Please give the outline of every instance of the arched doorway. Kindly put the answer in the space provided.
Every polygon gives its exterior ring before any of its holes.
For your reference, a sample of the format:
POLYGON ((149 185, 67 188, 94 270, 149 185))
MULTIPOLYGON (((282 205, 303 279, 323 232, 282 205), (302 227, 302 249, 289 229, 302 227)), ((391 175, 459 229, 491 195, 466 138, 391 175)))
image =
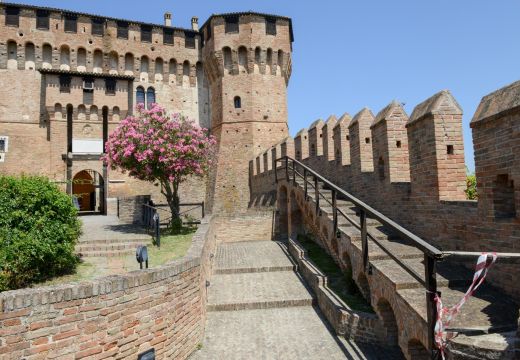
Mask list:
POLYGON ((72 192, 78 201, 79 209, 80 213, 104 213, 105 196, 104 191, 104 179, 99 173, 93 170, 82 170, 75 175, 73 179, 72 192))

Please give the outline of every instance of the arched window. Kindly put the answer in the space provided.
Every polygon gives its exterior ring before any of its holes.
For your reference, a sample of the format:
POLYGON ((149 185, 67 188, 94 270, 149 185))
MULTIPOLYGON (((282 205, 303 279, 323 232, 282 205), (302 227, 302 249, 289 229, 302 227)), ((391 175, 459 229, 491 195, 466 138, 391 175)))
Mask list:
POLYGON ((52 68, 52 47, 48 44, 44 44, 42 48, 42 67, 45 68, 52 68))
POLYGON ((77 70, 80 71, 85 72, 86 70, 87 58, 87 54, 85 49, 83 48, 79 48, 77 52, 77 70))
POLYGON ((248 53, 246 48, 242 46, 241 46, 238 51, 239 68, 239 72, 241 73, 245 73, 247 72, 248 62, 248 53))
POLYGON ((148 109, 151 109, 153 103, 156 103, 155 94, 155 89, 151 87, 149 87, 146 94, 147 106, 148 109))
POLYGON ((25 69, 30 70, 34 70, 35 68, 35 47, 33 43, 29 42, 25 44, 25 69))
POLYGON ((272 50, 270 47, 268 50, 267 48, 266 61, 266 74, 271 74, 272 65, 272 61, 273 55, 272 50))
POLYGON ((155 64, 155 78, 157 81, 161 81, 163 80, 164 66, 164 60, 160 57, 156 59, 155 64))
POLYGON ((97 73, 101 73, 103 69, 103 55, 102 51, 98 49, 94 51, 93 71, 93 72, 97 73))
POLYGON ((234 99, 234 107, 238 109, 241 108, 241 98, 239 96, 235 96, 234 99))
POLYGON ((60 50, 60 69, 63 70, 70 70, 70 51, 68 46, 64 45, 63 45, 60 50))
POLYGON ((90 108, 90 117, 89 119, 93 121, 97 121, 98 119, 98 110, 97 106, 93 105, 90 108))
POLYGON ((190 63, 187 59, 183 64, 183 86, 189 86, 190 78, 190 63))
POLYGON ((8 69, 17 69, 17 43, 13 41, 9 41, 7 45, 8 55, 8 63, 7 65, 8 69))
POLYGON ((136 90, 136 104, 145 104, 145 92, 143 87, 139 86, 136 90))
POLYGON ((261 60, 261 51, 260 47, 256 47, 255 51, 255 55, 254 70, 257 74, 259 72, 261 60))
POLYGON ((283 64, 284 54, 283 50, 279 50, 278 53, 278 58, 277 65, 278 63, 278 68, 280 71, 280 75, 282 72, 283 68, 283 64))
POLYGON ((130 75, 132 75, 134 70, 134 58, 133 54, 129 53, 128 52, 125 56, 125 74, 130 75))
POLYGON ((143 56, 141 59, 141 64, 140 69, 141 73, 148 73, 149 71, 149 60, 147 56, 143 56))
POLYGON ((111 52, 109 55, 109 66, 110 68, 109 73, 113 74, 117 74, 118 72, 118 54, 115 52, 111 52))
POLYGON ((233 68, 232 57, 231 49, 228 47, 224 47, 223 49, 224 67, 227 71, 227 73, 231 73, 233 68))

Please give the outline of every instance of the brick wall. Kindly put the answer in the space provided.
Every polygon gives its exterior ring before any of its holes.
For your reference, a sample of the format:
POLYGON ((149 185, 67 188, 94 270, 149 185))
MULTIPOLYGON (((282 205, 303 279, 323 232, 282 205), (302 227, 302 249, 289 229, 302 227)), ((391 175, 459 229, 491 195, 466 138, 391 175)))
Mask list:
POLYGON ((206 295, 206 282, 211 270, 211 256, 216 242, 210 219, 206 218, 193 237, 193 242, 186 256, 157 268, 132 272, 77 284, 60 285, 51 287, 3 292, 0 296, 0 359, 82 358, 91 356, 96 359, 113 358, 136 358, 139 353, 154 348, 158 359, 186 359, 202 340, 204 331, 206 295))
POLYGON ((151 195, 137 195, 139 196, 126 197, 122 197, 118 198, 118 210, 117 214, 121 223, 130 224, 142 224, 143 214, 144 211, 143 206, 144 204, 148 204, 151 199, 151 195))
MULTIPOLYGON (((465 171, 462 132, 462 110, 449 91, 441 91, 417 106, 409 119, 399 103, 391 103, 374 118, 368 110, 362 110, 349 125, 347 133, 341 118, 336 125, 334 136, 335 160, 327 161, 318 156, 303 157, 302 161, 340 186, 429 242, 444 250, 516 252, 518 247, 516 243, 520 221, 520 169, 518 119, 520 115, 520 82, 516 82, 483 98, 471 124, 474 142, 477 183, 479 201, 465 200, 465 171)), ((515 281, 515 267, 498 261, 489 275, 489 281, 520 301, 520 287, 515 281)), ((252 202, 257 203, 268 194, 275 194, 273 170, 251 174, 252 202)), ((310 140, 305 138, 306 130, 301 130, 294 138, 295 154, 310 146, 310 140)), ((279 176, 284 177, 284 171, 279 171, 279 176)), ((323 141, 330 142, 328 135, 323 141)))

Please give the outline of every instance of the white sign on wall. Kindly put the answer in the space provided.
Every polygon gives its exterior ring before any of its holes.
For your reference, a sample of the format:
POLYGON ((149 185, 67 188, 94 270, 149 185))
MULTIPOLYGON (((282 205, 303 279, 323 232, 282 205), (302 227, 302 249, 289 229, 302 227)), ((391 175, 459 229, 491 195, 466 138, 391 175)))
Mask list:
POLYGON ((75 154, 103 154, 103 139, 73 139, 72 146, 72 152, 75 154))

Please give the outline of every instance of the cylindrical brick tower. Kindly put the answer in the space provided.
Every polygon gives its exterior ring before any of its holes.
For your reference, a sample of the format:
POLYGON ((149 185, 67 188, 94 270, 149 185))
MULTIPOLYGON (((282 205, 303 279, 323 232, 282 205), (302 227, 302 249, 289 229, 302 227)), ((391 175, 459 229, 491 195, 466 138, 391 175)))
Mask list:
POLYGON ((293 39, 291 20, 284 17, 249 12, 229 14, 212 15, 201 28, 204 40, 202 51, 205 70, 210 84, 211 132, 218 140, 218 162, 212 175, 208 191, 209 205, 214 213, 234 215, 246 211, 250 200, 249 183, 249 161, 266 149, 288 136, 287 113, 287 85, 291 72, 291 48, 293 39))

